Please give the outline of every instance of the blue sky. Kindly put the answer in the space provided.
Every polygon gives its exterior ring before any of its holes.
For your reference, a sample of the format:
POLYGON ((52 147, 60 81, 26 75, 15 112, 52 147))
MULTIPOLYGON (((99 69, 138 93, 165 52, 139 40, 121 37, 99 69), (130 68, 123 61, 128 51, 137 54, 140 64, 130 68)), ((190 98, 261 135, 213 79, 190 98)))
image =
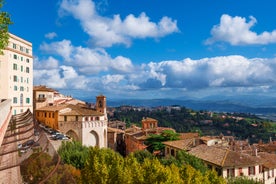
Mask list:
POLYGON ((45 1, 31 0, 6 0, 3 10, 9 12, 14 23, 10 28, 10 32, 23 38, 33 43, 34 67, 34 85, 46 85, 68 95, 83 99, 101 94, 106 95, 109 99, 124 98, 202 98, 208 96, 237 96, 242 95, 275 96, 276 78, 276 1, 270 0, 263 2, 255 0, 209 0, 134 0, 130 1, 126 0, 113 1, 109 0, 49 0, 45 1))

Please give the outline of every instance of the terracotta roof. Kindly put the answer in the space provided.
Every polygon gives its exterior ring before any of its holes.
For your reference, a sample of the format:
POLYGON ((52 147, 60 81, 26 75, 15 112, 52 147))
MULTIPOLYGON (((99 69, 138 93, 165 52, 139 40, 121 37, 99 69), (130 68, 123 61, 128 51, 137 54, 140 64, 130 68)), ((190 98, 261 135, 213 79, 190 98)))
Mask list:
POLYGON ((193 144, 194 139, 185 139, 183 140, 168 141, 162 143, 168 146, 183 150, 187 150, 187 149, 191 148, 191 147, 193 144))
POLYGON ((126 129, 125 132, 128 133, 133 133, 139 131, 141 131, 141 128, 134 125, 134 126, 131 127, 126 129))
POLYGON ((179 133, 180 137, 180 139, 186 139, 195 138, 199 137, 199 134, 198 133, 194 133, 191 132, 187 133, 179 133))
POLYGON ((252 166, 257 164, 258 162, 254 157, 249 155, 229 150, 230 149, 219 148, 202 144, 196 147, 192 148, 189 152, 191 154, 203 160, 216 165, 218 166, 225 167, 245 166, 252 166))
POLYGON ((141 122, 146 121, 156 121, 158 120, 151 118, 147 117, 141 120, 143 121, 141 122))
POLYGON ((102 116, 105 114, 96 111, 93 109, 87 108, 82 106, 69 104, 61 104, 63 105, 53 106, 48 106, 37 109, 39 111, 59 111, 63 110, 68 109, 68 111, 58 113, 61 115, 75 115, 92 116, 90 115, 98 116, 102 116))
POLYGON ((41 86, 34 86, 33 89, 35 91, 42 91, 55 92, 55 90, 47 87, 43 85, 39 85, 41 86))
POLYGON ((63 115, 76 115, 91 116, 91 115, 98 116, 102 116, 105 114, 96 111, 96 110, 80 106, 79 105, 67 104, 67 108, 73 109, 71 111, 63 113, 60 114, 63 115))
POLYGON ((109 127, 107 127, 107 131, 109 132, 120 133, 124 133, 124 131, 120 129, 109 127))
POLYGON ((263 166, 270 169, 271 168, 276 168, 276 154, 273 154, 265 152, 259 152, 257 158, 259 157, 261 163, 262 161, 263 165, 263 166))
POLYGON ((65 106, 67 105, 60 105, 58 106, 48 106, 42 107, 37 109, 37 111, 59 111, 67 107, 65 106))

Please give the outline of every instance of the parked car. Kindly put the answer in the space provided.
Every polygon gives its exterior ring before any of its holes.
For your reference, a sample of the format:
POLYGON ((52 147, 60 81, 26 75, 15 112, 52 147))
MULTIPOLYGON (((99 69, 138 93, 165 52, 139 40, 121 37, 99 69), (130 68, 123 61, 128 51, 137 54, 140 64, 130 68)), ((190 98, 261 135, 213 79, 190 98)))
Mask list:
POLYGON ((70 138, 68 136, 61 134, 56 135, 53 139, 56 140, 67 140, 70 138))
POLYGON ((30 140, 29 140, 23 143, 22 146, 24 149, 28 148, 34 144, 36 142, 32 139, 30 140))
POLYGON ((22 144, 18 144, 18 149, 22 148, 22 144))

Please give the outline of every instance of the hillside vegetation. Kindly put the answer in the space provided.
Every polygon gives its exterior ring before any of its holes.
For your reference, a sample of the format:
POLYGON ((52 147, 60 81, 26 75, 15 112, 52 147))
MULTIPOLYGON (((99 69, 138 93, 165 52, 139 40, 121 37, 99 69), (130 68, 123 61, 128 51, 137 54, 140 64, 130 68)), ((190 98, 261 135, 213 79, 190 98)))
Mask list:
POLYGON ((172 108, 165 107, 159 108, 138 108, 130 107, 126 108, 118 107, 114 109, 113 115, 109 116, 109 120, 118 120, 126 122, 127 126, 134 124, 141 126, 141 120, 145 117, 150 117, 158 120, 158 126, 169 127, 174 128, 178 132, 198 132, 202 135, 218 135, 222 134, 226 136, 234 136, 238 139, 248 139, 251 143, 260 141, 267 142, 270 138, 275 139, 276 127, 276 123, 269 120, 265 120, 260 118, 253 114, 241 113, 216 113, 205 111, 195 111, 184 107, 172 108))

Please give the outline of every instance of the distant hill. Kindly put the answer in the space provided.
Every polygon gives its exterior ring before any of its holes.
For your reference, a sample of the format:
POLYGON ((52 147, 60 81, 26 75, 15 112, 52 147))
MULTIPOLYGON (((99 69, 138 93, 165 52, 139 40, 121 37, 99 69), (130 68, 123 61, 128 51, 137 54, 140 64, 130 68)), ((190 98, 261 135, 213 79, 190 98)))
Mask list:
MULTIPOLYGON (((199 99, 188 99, 184 97, 180 99, 111 99, 107 98, 107 105, 112 107, 116 107, 124 105, 149 107, 164 106, 177 105, 186 107, 191 109, 198 110, 204 110, 220 112, 239 112, 259 114, 276 114, 276 98, 264 96, 257 96, 253 95, 249 96, 230 96, 225 97, 221 96, 211 96, 199 99)), ((86 101, 91 102, 88 98, 86 101)))
POLYGON ((162 106, 177 105, 182 106, 196 110, 206 110, 220 112, 241 112, 259 114, 272 114, 276 113, 276 107, 270 106, 251 106, 247 104, 235 103, 236 102, 226 101, 221 101, 201 100, 197 101, 193 100, 186 100, 166 99, 127 99, 123 100, 107 100, 107 102, 108 106, 112 106, 114 107, 123 105, 140 106, 151 107, 162 106))

